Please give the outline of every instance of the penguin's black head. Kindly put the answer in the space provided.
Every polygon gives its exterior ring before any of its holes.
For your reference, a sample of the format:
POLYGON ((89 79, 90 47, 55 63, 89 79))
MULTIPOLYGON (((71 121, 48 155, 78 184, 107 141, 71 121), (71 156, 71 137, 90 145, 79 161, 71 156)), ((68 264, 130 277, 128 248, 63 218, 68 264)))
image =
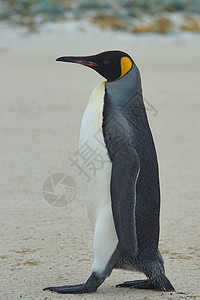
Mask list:
POLYGON ((129 55, 124 52, 120 51, 107 51, 96 55, 79 57, 66 56, 57 58, 56 61, 70 62, 77 63, 87 66, 95 70, 96 71, 105 78, 106 78, 108 82, 113 81, 119 79, 129 72, 132 67, 133 63, 132 59, 129 55))

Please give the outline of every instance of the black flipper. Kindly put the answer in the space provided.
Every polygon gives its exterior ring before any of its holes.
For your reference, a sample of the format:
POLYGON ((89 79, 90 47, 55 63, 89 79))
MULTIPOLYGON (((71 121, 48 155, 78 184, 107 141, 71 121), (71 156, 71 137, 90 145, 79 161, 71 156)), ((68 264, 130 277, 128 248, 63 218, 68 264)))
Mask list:
POLYGON ((130 130, 129 125, 123 115, 118 111, 112 111, 113 108, 110 107, 108 115, 108 109, 105 103, 104 112, 103 133, 108 153, 112 162, 112 166, 111 183, 110 187, 111 191, 111 195, 112 209, 115 227, 121 249, 129 255, 134 256, 137 254, 137 246, 136 223, 135 215, 136 197, 136 184, 139 172, 139 157, 136 151, 130 143, 130 130))
POLYGON ((136 194, 136 183, 138 175, 139 170, 139 166, 138 157, 135 151, 128 145, 124 145, 113 157, 112 165, 111 188, 111 197, 113 216, 116 230, 120 245, 123 251, 129 255, 134 256, 137 254, 137 246, 136 223, 135 216, 136 194))
POLYGON ((43 291, 50 290, 50 291, 59 293, 64 294, 78 294, 95 292, 100 285, 104 282, 105 278, 101 278, 97 277, 93 272, 91 275, 86 282, 87 283, 75 285, 69 285, 53 287, 48 287, 43 289, 43 291))

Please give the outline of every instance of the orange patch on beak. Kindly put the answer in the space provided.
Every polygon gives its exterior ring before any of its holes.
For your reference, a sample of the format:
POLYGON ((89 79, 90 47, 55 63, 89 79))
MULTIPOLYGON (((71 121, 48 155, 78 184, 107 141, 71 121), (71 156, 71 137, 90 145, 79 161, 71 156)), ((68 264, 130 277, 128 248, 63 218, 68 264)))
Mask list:
POLYGON ((73 62, 81 64, 87 66, 92 67, 96 67, 99 66, 95 63, 90 61, 86 61, 76 60, 78 61, 73 61, 73 62))

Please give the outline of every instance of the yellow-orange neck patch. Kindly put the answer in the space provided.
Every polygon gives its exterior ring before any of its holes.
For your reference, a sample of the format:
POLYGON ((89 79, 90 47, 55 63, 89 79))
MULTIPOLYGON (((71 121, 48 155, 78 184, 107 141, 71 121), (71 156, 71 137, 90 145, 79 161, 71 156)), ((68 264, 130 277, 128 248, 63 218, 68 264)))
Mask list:
POLYGON ((129 72, 132 67, 132 65, 133 65, 131 60, 129 59, 131 58, 126 57, 122 57, 121 60, 121 75, 117 80, 121 78, 127 73, 129 72))

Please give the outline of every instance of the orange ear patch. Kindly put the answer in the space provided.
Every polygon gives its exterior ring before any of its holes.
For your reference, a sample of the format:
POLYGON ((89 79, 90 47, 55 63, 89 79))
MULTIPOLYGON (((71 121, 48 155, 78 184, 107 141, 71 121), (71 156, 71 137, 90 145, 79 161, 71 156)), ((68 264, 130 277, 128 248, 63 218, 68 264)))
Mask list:
POLYGON ((121 75, 118 79, 122 78, 125 74, 129 72, 132 67, 132 61, 127 57, 122 57, 121 60, 121 75))

